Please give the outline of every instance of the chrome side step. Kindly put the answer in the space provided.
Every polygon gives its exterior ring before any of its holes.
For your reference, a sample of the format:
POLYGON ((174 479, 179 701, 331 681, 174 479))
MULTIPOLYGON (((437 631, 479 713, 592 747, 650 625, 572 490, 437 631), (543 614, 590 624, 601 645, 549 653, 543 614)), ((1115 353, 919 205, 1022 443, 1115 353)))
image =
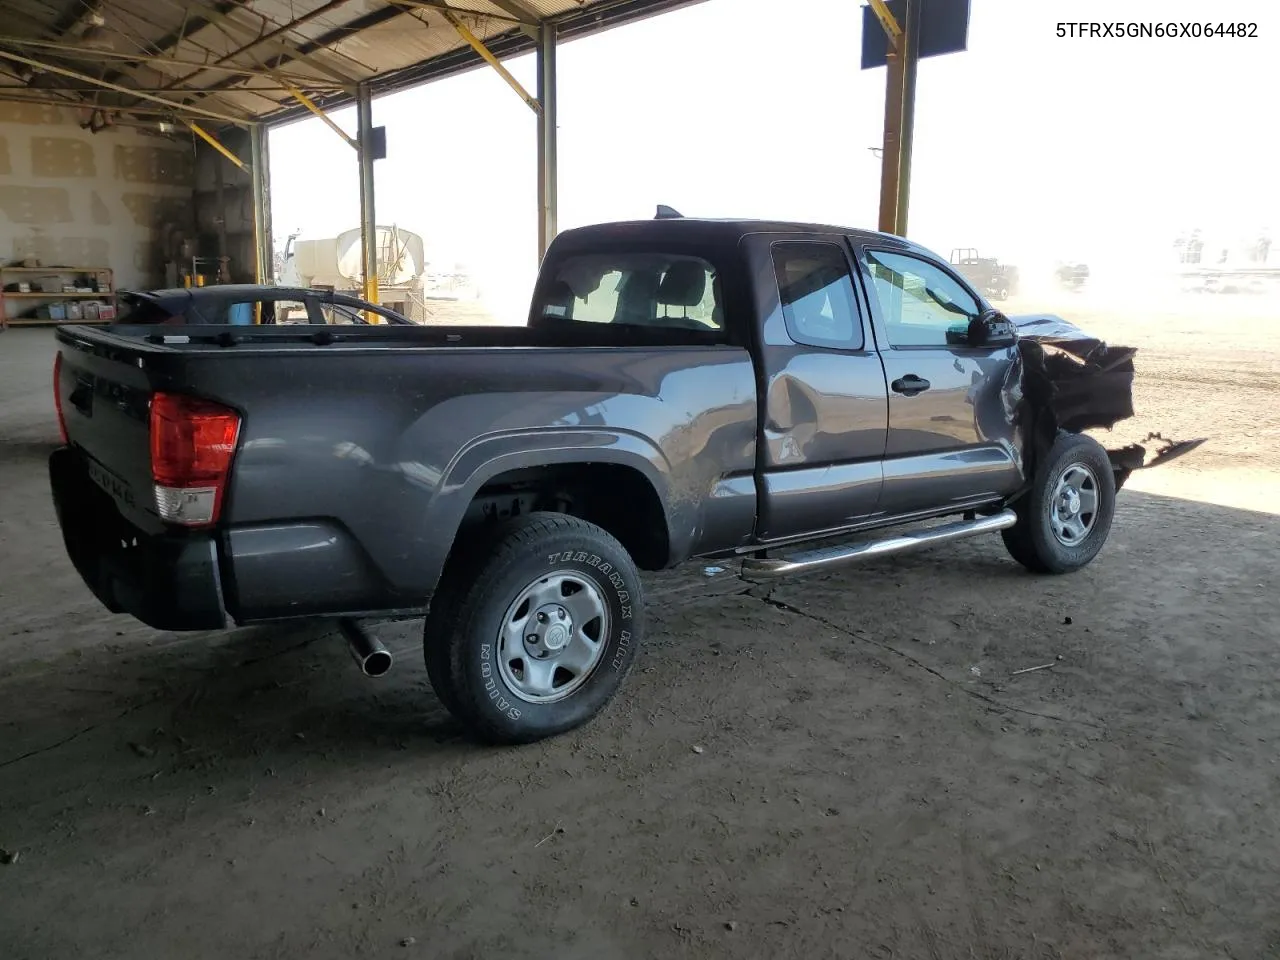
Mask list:
POLYGON ((997 514, 944 524, 929 528, 902 533, 885 539, 828 547, 797 553, 785 558, 772 559, 746 558, 742 565, 742 578, 766 580, 838 567, 873 558, 905 552, 1006 529, 1015 525, 1017 518, 1013 510, 1007 509, 997 514))

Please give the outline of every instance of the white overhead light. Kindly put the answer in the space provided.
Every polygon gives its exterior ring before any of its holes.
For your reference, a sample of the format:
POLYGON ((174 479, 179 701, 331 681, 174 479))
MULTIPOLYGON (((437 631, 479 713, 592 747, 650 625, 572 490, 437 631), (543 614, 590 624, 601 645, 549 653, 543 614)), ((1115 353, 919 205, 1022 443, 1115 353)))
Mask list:
POLYGON ((82 46, 98 49, 109 50, 114 48, 114 39, 105 29, 105 19, 99 12, 93 12, 88 19, 88 24, 80 36, 82 46))

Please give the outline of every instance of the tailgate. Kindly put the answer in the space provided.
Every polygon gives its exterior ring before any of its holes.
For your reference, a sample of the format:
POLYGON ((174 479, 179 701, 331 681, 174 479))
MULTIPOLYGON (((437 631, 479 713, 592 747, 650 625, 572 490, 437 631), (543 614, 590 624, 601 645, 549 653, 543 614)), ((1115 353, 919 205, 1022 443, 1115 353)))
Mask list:
POLYGON ((124 517, 146 532, 163 529, 156 513, 150 462, 149 401, 153 388, 140 364, 140 351, 131 351, 126 344, 97 342, 97 338, 76 336, 68 331, 58 332, 60 362, 55 388, 65 423, 69 443, 84 453, 90 479, 113 500, 124 517))

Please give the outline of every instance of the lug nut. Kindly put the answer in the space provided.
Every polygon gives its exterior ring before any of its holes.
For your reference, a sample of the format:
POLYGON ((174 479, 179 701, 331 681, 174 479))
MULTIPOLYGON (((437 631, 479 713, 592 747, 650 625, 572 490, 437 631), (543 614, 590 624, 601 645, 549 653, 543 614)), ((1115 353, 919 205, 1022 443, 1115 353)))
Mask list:
POLYGON ((563 608, 559 608, 557 612, 558 614, 558 618, 562 620, 566 618, 566 612, 563 608))
POLYGON ((546 614, 543 612, 539 612, 536 617, 537 621, 541 623, 545 623, 548 619, 546 614))

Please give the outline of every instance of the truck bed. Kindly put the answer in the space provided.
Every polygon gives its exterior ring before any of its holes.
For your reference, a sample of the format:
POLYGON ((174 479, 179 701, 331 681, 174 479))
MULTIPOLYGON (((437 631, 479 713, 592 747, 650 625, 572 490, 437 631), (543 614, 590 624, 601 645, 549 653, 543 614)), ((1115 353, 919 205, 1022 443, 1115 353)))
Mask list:
MULTIPOLYGON (((755 517, 754 459, 757 420, 755 374, 748 351, 696 331, 592 329, 574 329, 363 327, 64 326, 56 334, 63 359, 57 387, 70 444, 53 480, 65 503, 92 501, 98 540, 154 546, 148 558, 119 556, 125 572, 97 576, 108 606, 130 610, 128 581, 180 555, 217 566, 221 606, 237 623, 302 615, 413 611, 423 608, 474 495, 498 476, 557 461, 590 461, 640 471, 672 509, 670 556, 686 555, 691 541, 738 547, 755 517), (147 409, 156 390, 200 397, 237 410, 243 418, 221 519, 213 531, 175 530, 158 516, 153 495, 147 409)), ((209 597, 179 607, 208 613, 198 626, 217 626, 209 597)))

